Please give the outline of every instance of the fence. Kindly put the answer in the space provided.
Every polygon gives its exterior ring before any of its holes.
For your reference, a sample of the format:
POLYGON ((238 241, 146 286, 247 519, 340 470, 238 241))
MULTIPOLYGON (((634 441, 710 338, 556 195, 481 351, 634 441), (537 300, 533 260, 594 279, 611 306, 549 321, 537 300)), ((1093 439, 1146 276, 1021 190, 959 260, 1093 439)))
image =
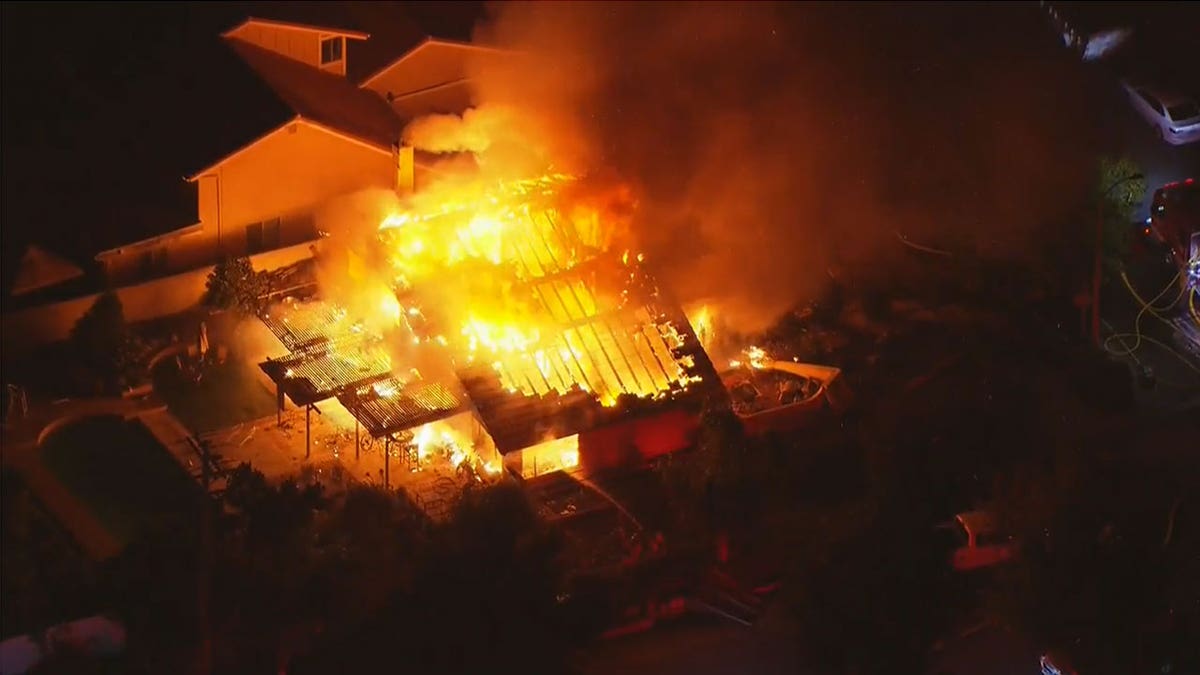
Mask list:
MULTIPOLYGON (((95 294, 4 314, 0 326, 6 357, 38 345, 66 338, 74 324, 94 303, 100 294, 95 294)), ((126 319, 133 322, 142 321, 185 311, 198 303, 205 289, 207 277, 213 267, 206 267, 171 276, 115 289, 123 307, 126 319)), ((252 263, 257 270, 270 270, 312 257, 311 242, 304 243, 251 256, 252 263)))

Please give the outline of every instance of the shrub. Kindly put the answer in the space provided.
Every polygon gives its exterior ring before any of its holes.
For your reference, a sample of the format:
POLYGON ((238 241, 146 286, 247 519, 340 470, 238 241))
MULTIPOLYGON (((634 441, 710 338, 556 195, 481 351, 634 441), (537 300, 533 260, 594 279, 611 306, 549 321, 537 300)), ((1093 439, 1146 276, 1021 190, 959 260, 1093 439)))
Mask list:
POLYGON ((260 308, 260 299, 264 285, 262 278, 253 268, 249 258, 243 257, 226 257, 217 264, 207 277, 206 290, 201 302, 206 306, 217 309, 231 310, 246 314, 256 314, 260 308))

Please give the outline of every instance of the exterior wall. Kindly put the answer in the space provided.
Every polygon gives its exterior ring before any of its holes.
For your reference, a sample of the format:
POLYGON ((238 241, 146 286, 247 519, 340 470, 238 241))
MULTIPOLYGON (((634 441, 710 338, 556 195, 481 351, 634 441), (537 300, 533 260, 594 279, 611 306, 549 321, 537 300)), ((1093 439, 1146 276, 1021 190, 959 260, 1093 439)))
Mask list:
POLYGON ((697 415, 685 409, 674 409, 597 429, 580 434, 579 453, 581 466, 587 471, 597 471, 624 466, 637 466, 655 458, 689 447, 693 442, 699 426, 699 419, 697 415))
POLYGON ((162 237, 153 243, 126 246, 102 258, 106 275, 113 284, 127 284, 146 276, 145 259, 148 254, 161 255, 163 262, 152 271, 159 274, 213 264, 222 253, 237 255, 250 254, 247 225, 279 220, 278 242, 267 240, 264 248, 284 247, 316 238, 316 231, 311 215, 314 209, 333 198, 369 188, 395 189, 398 176, 395 155, 349 140, 298 120, 276 130, 196 179, 200 225, 196 232, 162 237))
POLYGON ((368 80, 363 86, 375 92, 386 100, 390 93, 393 97, 468 78, 470 59, 478 56, 482 50, 474 46, 432 41, 420 45, 407 55, 368 80))
POLYGON ((559 470, 589 474, 613 469, 641 466, 655 458, 687 448, 693 444, 699 427, 699 419, 696 414, 682 409, 675 409, 594 429, 575 435, 541 443, 504 456, 504 465, 510 471, 524 479, 559 470))
MULTIPOLYGON (((33 346, 66 338, 74 324, 95 302, 99 293, 58 303, 3 314, 0 332, 3 335, 6 357, 33 346)), ((206 267, 140 284, 117 288, 116 292, 122 303, 126 320, 141 321, 184 311, 196 305, 204 291, 207 277, 212 268, 206 267)), ((311 244, 307 242, 264 253, 250 257, 256 270, 271 270, 311 257, 311 244)))
POLYGON ((216 223, 204 222, 206 231, 220 232, 223 247, 244 250, 247 224, 307 212, 333 198, 369 188, 394 189, 396 177, 395 158, 392 154, 357 143, 302 122, 293 122, 262 139, 238 155, 232 157, 215 169, 217 189, 202 195, 210 201, 200 204, 199 213, 214 212, 219 215, 216 223))
MULTIPOLYGON (((315 67, 320 67, 320 43, 321 35, 316 31, 252 23, 249 23, 226 35, 229 37, 234 37, 315 67)), ((345 61, 345 55, 343 55, 343 65, 345 61)))

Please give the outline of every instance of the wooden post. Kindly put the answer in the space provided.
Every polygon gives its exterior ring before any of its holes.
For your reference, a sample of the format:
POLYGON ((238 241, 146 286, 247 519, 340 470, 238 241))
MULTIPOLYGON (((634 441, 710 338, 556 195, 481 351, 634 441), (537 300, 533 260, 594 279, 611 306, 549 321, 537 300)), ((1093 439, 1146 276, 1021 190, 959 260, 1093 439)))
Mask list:
POLYGON ((281 414, 284 407, 284 396, 282 390, 281 385, 277 380, 276 385, 277 420, 277 427, 281 426, 282 423, 281 414))
POLYGON ((359 425, 357 418, 355 418, 355 453, 356 461, 359 460, 360 454, 359 425))
POLYGON ((385 463, 384 472, 384 486, 386 490, 389 486, 389 482, 390 478, 389 473, 390 447, 390 437, 385 437, 384 452, 385 463))
POLYGON ((311 450, 310 427, 311 413, 312 408, 311 404, 307 404, 305 410, 306 408, 306 453, 305 457, 307 461, 310 458, 311 450))

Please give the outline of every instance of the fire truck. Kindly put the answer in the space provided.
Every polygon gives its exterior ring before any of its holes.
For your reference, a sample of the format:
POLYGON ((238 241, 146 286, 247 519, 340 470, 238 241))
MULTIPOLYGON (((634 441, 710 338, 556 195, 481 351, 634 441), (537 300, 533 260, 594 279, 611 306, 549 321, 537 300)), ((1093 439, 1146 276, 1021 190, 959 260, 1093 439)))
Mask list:
POLYGON ((1179 272, 1181 283, 1193 292, 1200 292, 1200 184, 1193 178, 1165 184, 1154 192, 1150 215, 1145 224, 1145 233, 1165 247, 1173 265, 1179 272))

